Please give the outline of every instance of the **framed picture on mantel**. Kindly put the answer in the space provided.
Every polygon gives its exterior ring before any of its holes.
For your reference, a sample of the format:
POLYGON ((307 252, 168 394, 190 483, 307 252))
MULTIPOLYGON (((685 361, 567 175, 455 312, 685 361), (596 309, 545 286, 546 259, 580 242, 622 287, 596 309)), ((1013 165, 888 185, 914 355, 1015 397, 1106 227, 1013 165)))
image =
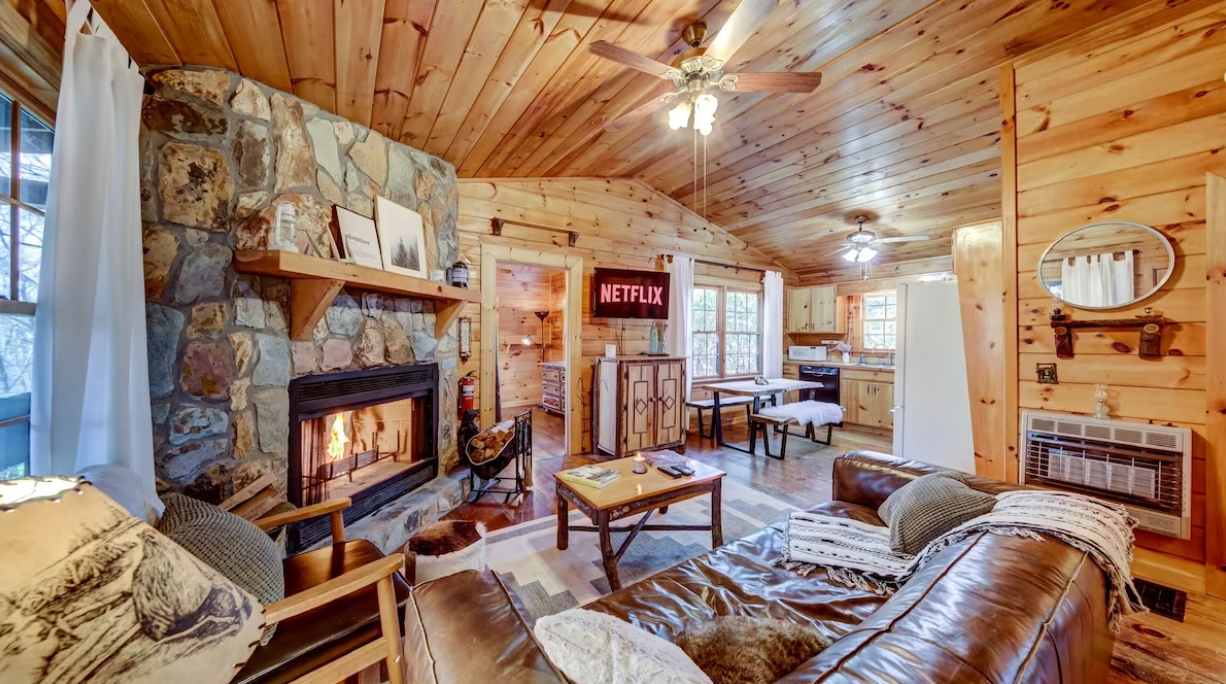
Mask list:
POLYGON ((397 204, 383 197, 376 197, 375 216, 384 268, 388 271, 421 278, 427 278, 427 270, 423 222, 420 214, 397 204))
POLYGON ((345 257, 359 265, 383 269, 383 265, 375 222, 371 219, 338 206, 335 207, 338 228, 345 252, 345 257))

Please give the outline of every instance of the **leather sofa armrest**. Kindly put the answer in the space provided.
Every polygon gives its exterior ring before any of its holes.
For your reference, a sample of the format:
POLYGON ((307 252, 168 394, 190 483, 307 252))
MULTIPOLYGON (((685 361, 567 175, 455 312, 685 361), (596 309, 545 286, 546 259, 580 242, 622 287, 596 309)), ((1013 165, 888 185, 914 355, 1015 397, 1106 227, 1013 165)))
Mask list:
MULTIPOLYGON (((933 473, 958 473, 953 470, 918 461, 897 458, 888 454, 866 450, 854 450, 836 458, 833 473, 833 499, 859 505, 877 510, 891 493, 918 477, 933 473)), ((963 480, 974 489, 993 494, 1025 487, 987 478, 960 473, 963 480)))

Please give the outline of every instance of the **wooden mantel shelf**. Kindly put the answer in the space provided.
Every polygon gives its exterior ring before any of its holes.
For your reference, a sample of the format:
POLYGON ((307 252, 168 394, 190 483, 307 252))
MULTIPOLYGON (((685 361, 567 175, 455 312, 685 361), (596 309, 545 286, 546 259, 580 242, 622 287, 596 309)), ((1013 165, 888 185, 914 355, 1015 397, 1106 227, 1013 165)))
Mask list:
POLYGON ((343 286, 431 300, 435 301, 435 338, 443 338, 466 302, 480 303, 479 291, 455 287, 420 278, 393 273, 379 269, 278 250, 239 250, 235 257, 235 269, 240 272, 290 279, 291 286, 291 339, 298 341, 310 340, 315 328, 343 286))

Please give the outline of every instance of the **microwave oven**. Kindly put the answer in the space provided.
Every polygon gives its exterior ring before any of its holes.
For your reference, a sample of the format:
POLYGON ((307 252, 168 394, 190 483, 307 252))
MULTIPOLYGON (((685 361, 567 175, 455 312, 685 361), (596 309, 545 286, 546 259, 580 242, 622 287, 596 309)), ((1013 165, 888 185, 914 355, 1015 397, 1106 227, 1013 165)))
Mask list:
POLYGON ((791 361, 803 361, 818 362, 827 360, 827 347, 823 346, 789 346, 788 351, 788 359, 791 361))

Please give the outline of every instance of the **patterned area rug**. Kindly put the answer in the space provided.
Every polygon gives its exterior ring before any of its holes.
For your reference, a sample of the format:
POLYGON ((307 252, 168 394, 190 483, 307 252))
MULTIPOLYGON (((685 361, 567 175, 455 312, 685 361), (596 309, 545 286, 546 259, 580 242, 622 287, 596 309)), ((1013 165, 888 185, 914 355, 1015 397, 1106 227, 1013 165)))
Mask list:
MULTIPOLYGON (((568 550, 560 552, 556 547, 556 516, 526 522, 491 533, 487 539, 487 562, 520 598, 534 619, 589 603, 611 592, 603 568, 597 533, 571 531, 568 550)), ((711 532, 696 531, 643 531, 636 537, 618 563, 622 585, 627 586, 711 549, 711 532)), ((796 507, 780 499, 726 478, 723 484, 723 535, 725 542, 745 537, 768 525, 783 521, 796 507)), ((710 499, 705 496, 673 505, 665 515, 653 514, 650 522, 654 524, 695 525, 707 524, 710 519, 710 499)), ((571 525, 591 525, 582 513, 571 511, 571 525)), ((615 522, 620 526, 637 522, 639 515, 615 522)), ((616 548, 625 537, 625 533, 614 533, 613 542, 616 548)))

